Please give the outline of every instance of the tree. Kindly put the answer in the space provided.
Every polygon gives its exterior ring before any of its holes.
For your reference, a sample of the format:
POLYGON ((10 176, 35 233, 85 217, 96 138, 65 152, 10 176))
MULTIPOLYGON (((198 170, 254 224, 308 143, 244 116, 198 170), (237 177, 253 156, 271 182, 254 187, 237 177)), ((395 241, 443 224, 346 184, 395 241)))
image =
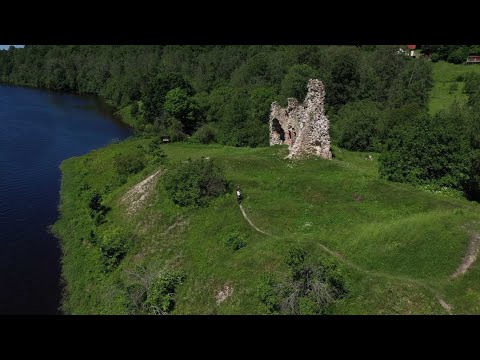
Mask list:
POLYGON ((177 87, 167 92, 165 99, 164 108, 167 113, 180 121, 182 124, 185 132, 191 134, 196 126, 197 116, 199 116, 199 108, 188 94, 187 90, 177 87))
POLYGON ((405 182, 420 184, 435 184, 441 186, 445 186, 460 190, 464 190, 464 184, 469 181, 471 150, 466 123, 460 110, 454 108, 431 117, 426 113, 420 114, 412 121, 391 131, 387 139, 385 150, 380 157, 379 171, 382 177, 392 181, 405 182))
POLYGON ((336 49, 332 48, 333 53, 331 60, 331 80, 327 87, 328 91, 326 93, 328 104, 336 108, 355 99, 358 91, 360 81, 359 64, 359 50, 351 47, 344 47, 336 49))
POLYGON ((153 123, 157 117, 159 117, 162 113, 166 98, 166 94, 171 90, 177 88, 184 89, 187 95, 189 96, 193 95, 193 87, 186 81, 182 75, 175 73, 165 73, 153 78, 146 86, 142 99, 144 106, 145 119, 149 122, 153 123))
MULTIPOLYGON (((276 94, 274 88, 270 87, 259 87, 254 89, 250 92, 249 99, 249 103, 248 116, 250 120, 259 122, 264 123, 268 123, 269 119, 269 115, 272 102, 276 99, 276 94)), ((306 88, 306 83, 304 85, 306 88)))
POLYGON ((317 72, 313 68, 308 65, 303 64, 301 65, 295 65, 291 67, 282 82, 281 85, 280 95, 284 101, 289 97, 293 97, 302 103, 307 93, 307 88, 308 80, 312 79, 317 77, 317 72))
POLYGON ((359 151, 373 151, 378 150, 378 138, 380 121, 383 114, 380 106, 377 102, 367 101, 352 102, 342 107, 335 118, 335 126, 337 133, 339 147, 340 146, 350 150, 359 151))

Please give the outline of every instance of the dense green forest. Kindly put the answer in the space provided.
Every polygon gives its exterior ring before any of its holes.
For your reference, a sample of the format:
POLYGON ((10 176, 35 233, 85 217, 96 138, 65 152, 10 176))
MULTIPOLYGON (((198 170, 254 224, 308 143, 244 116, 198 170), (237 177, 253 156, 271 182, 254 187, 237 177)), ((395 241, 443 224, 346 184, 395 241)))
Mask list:
POLYGON ((415 59, 399 54, 399 46, 309 46, 305 45, 249 46, 128 46, 28 45, 21 49, 12 48, 0 52, 0 81, 13 84, 100 95, 124 112, 139 133, 169 135, 173 141, 187 140, 191 142, 254 147, 268 145, 268 118, 271 102, 276 101, 284 103, 288 97, 304 98, 308 78, 319 78, 325 83, 327 111, 332 123, 333 142, 348 150, 375 151, 384 154, 380 160, 380 173, 387 179, 455 188, 471 198, 478 198, 479 191, 477 171, 480 161, 476 127, 479 122, 480 78, 474 74, 465 78, 465 90, 470 101, 464 107, 454 103, 452 108, 434 116, 428 114, 429 94, 432 87, 432 62, 444 60, 455 63, 480 50, 480 46, 436 45, 420 45, 422 56, 415 59))

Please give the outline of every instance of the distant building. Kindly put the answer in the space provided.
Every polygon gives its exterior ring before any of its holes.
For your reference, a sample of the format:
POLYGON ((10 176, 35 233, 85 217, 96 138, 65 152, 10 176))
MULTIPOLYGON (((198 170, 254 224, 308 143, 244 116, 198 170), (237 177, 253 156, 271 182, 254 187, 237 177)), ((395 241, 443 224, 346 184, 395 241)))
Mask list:
POLYGON ((406 46, 399 48, 398 52, 397 50, 397 55, 400 55, 409 56, 413 58, 417 57, 416 56, 415 49, 416 49, 416 45, 406 45, 406 46))
POLYGON ((416 47, 416 45, 407 45, 407 47, 410 52, 410 54, 409 55, 414 58, 416 57, 415 51, 416 47))
POLYGON ((468 56, 468 57, 465 63, 466 65, 473 64, 479 64, 480 62, 480 55, 474 55, 472 56, 468 56))

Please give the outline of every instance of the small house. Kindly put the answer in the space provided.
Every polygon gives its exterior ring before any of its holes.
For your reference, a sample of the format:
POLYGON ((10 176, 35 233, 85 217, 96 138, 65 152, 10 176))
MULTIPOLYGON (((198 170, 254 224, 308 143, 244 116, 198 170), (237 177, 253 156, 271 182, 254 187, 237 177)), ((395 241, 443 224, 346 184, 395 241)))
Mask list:
POLYGON ((467 61, 465 63, 466 65, 473 64, 479 64, 480 62, 480 55, 474 55, 472 56, 468 56, 467 61))
POLYGON ((414 58, 416 57, 415 51, 416 47, 416 45, 407 45, 407 47, 410 53, 409 55, 414 58))

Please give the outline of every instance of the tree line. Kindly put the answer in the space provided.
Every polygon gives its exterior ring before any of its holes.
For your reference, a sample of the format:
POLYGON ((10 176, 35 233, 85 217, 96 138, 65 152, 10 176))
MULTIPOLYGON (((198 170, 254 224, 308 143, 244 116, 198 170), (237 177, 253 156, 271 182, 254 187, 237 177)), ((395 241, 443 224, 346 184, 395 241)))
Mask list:
POLYGON ((234 146, 268 146, 268 118, 271 102, 285 103, 288 97, 295 97, 302 101, 305 95, 308 78, 320 78, 326 85, 327 113, 334 115, 344 106, 352 102, 369 101, 386 108, 397 108, 413 103, 423 108, 427 105, 431 79, 430 62, 398 55, 398 46, 319 46, 297 45, 182 46, 95 45, 28 45, 23 48, 0 51, 0 82, 80 93, 89 93, 101 96, 119 108, 129 107, 131 115, 136 118, 137 130, 170 136, 174 140, 183 140, 190 136, 193 141, 205 143, 213 142, 234 146))
POLYGON ((432 61, 444 60, 458 63, 454 58, 478 52, 477 46, 431 45, 419 46, 425 56, 414 59, 399 53, 399 45, 371 46, 264 45, 214 46, 146 46, 28 45, 21 49, 12 48, 0 52, 0 81, 5 83, 99 95, 116 107, 129 109, 138 131, 160 135, 169 135, 172 140, 186 140, 203 143, 217 143, 233 146, 268 146, 268 119, 271 103, 275 100, 285 105, 287 97, 295 97, 301 101, 306 94, 307 79, 320 78, 326 86, 326 110, 331 121, 333 142, 352 151, 380 151, 380 175, 389 180, 450 187, 463 192, 470 198, 478 199, 480 192, 478 171, 480 166, 478 131, 480 103, 480 79, 472 73, 464 79, 469 102, 463 106, 459 105, 434 116, 428 114, 429 92, 432 86, 432 61))

